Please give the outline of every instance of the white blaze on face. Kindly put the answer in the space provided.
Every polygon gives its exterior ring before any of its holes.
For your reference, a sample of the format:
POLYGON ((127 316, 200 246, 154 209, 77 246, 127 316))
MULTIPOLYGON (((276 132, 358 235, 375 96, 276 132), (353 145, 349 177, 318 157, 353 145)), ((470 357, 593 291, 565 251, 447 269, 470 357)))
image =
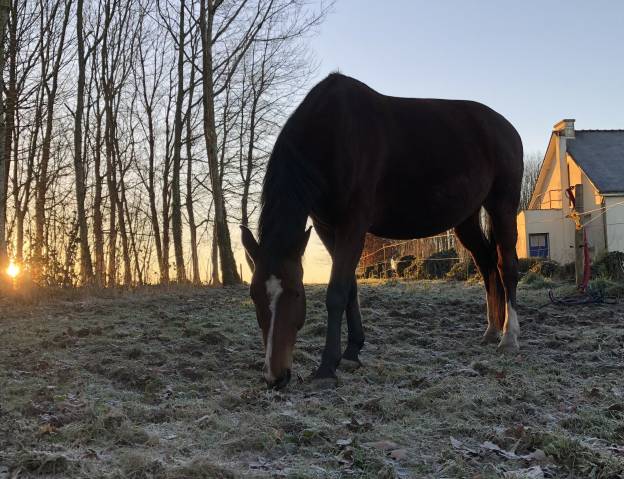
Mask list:
POLYGON ((272 274, 266 282, 266 289, 269 302, 269 306, 271 314, 270 327, 267 336, 265 359, 265 378, 268 382, 272 382, 276 379, 273 376, 270 365, 273 346, 273 333, 278 300, 283 290, 281 284, 281 280, 272 274))

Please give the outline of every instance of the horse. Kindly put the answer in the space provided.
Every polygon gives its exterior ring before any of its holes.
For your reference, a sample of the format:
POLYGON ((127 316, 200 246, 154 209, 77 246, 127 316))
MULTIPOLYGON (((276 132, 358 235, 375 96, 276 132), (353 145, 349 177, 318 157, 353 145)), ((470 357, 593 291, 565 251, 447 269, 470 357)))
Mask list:
POLYGON ((264 378, 269 387, 282 388, 290 381, 296 335, 304 324, 306 311, 302 259, 312 228, 306 229, 308 217, 330 255, 333 264, 326 293, 327 323, 325 346, 313 379, 335 379, 340 360, 359 362, 359 354, 365 342, 358 297, 355 271, 363 248, 366 232, 397 240, 428 237, 454 228, 458 240, 470 251, 483 278, 486 292, 487 326, 482 343, 498 342, 498 349, 505 352, 518 350, 519 326, 515 293, 518 280, 516 246, 517 234, 516 218, 523 172, 523 148, 518 132, 503 116, 481 103, 464 100, 402 98, 382 95, 358 80, 335 72, 315 85, 288 119, 274 143, 263 182, 257 241, 250 230, 242 226, 242 243, 254 266, 250 289, 264 345, 264 378), (348 330, 347 346, 341 355, 341 322, 345 311, 348 330), (480 212, 483 207, 489 216, 488 232, 481 229, 480 212))

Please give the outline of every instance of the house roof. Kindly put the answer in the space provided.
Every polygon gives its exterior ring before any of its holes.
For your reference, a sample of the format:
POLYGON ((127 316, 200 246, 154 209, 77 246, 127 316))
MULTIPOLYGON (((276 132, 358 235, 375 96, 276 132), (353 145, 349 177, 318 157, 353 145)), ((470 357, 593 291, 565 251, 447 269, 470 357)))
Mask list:
POLYGON ((600 193, 624 193, 624 130, 575 130, 575 138, 567 140, 567 151, 591 180, 600 193))

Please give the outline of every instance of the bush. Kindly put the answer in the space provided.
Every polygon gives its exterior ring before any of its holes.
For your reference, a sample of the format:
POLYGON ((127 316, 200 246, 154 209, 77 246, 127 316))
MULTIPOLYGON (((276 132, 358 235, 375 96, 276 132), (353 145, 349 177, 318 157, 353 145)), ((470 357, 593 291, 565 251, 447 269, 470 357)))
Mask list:
POLYGON ((558 263, 551 260, 545 259, 543 260, 538 260, 530 267, 529 272, 537 273, 546 278, 552 278, 558 271, 560 267, 558 263))
POLYGON ((418 279, 437 279, 444 278, 450 271, 454 264, 458 262, 456 249, 453 248, 441 251, 433 254, 428 258, 424 260, 415 260, 410 267, 406 269, 406 276, 418 279))
POLYGON ((559 266, 558 270, 556 272, 555 277, 562 280, 575 280, 575 262, 571 262, 559 266))
POLYGON ((404 277, 406 274, 406 272, 414 262, 416 258, 412 255, 407 255, 399 258, 396 264, 396 272, 399 277, 404 277))
POLYGON ((466 280, 475 275, 479 273, 474 262, 472 259, 467 259, 469 260, 460 261, 454 264, 449 271, 446 276, 448 279, 461 281, 466 280))
POLYGON ((605 254, 596 259, 592 266, 592 276, 599 277, 603 277, 615 281, 624 281, 624 253, 619 251, 614 251, 605 254))
POLYGON ((603 277, 599 277, 589 282, 588 289, 591 291, 599 291, 603 294, 608 297, 613 297, 620 298, 624 297, 624 284, 613 281, 603 277))
POLYGON ((531 268, 539 261, 540 261, 540 258, 520 258, 518 261, 518 270, 520 274, 524 274, 528 273, 531 268))
POLYGON ((521 283, 527 286, 532 289, 541 289, 552 286, 552 280, 546 278, 540 274, 532 271, 530 271, 524 275, 521 281, 521 283))

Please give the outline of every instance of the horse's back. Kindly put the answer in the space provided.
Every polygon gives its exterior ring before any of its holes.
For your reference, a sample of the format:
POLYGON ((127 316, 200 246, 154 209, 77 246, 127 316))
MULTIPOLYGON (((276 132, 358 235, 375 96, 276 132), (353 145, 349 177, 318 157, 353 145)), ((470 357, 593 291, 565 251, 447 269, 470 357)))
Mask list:
POLYGON ((352 203, 356 195, 363 209, 370 211, 373 232, 390 237, 407 237, 428 236, 456 225, 481 206, 496 184, 506 184, 510 190, 518 189, 522 173, 522 148, 519 136, 511 124, 501 115, 487 106, 474 101, 391 97, 381 94, 359 81, 339 74, 332 74, 313 88, 290 119, 290 128, 309 161, 317 163, 329 181, 331 206, 334 214, 352 203))

